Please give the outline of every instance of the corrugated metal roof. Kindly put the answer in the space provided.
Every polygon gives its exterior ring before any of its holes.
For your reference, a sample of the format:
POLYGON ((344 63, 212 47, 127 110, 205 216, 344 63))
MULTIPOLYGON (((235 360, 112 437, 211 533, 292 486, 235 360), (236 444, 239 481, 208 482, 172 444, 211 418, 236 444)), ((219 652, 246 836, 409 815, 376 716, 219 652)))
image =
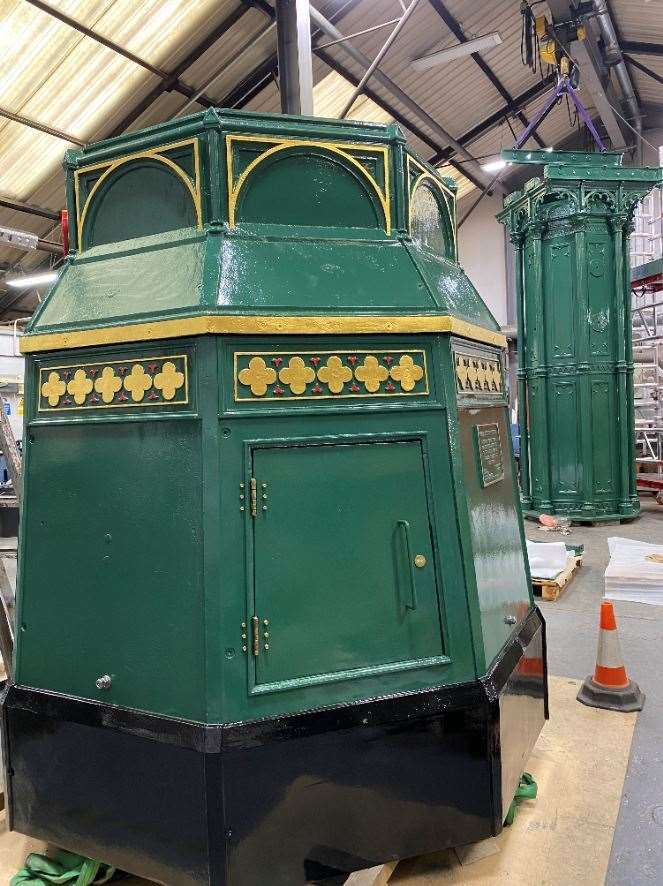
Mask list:
MULTIPOLYGON (((96 140, 113 131, 159 83, 158 77, 30 4, 27 0, 4 0, 0 5, 0 29, 3 51, 0 61, 0 107, 38 121, 81 141, 96 140)), ((220 105, 261 66, 267 72, 273 66, 276 48, 275 31, 264 14, 256 8, 243 7, 241 0, 56 0, 46 0, 62 12, 168 73, 232 13, 243 8, 243 13, 180 77, 194 91, 205 87, 207 95, 220 105)), ((503 43, 480 54, 502 84, 500 92, 470 56, 419 73, 411 66, 414 58, 432 50, 453 45, 458 42, 430 0, 423 0, 381 64, 381 69, 444 130, 459 140, 481 122, 505 109, 505 94, 515 98, 537 85, 541 78, 522 64, 520 53, 521 20, 518 0, 443 0, 469 39, 498 29, 503 43)), ((64 203, 63 175, 60 166, 68 141, 0 117, 0 194, 57 211, 64 203)), ((410 143, 428 159, 447 143, 421 115, 416 116, 374 77, 369 84, 377 102, 361 97, 349 116, 384 122, 396 117, 409 121, 416 134, 404 127, 410 143)), ((346 35, 397 17, 402 11, 398 0, 313 0, 327 17, 332 17, 346 35)), ((663 43, 663 0, 611 0, 611 9, 624 39, 663 43)), ((352 84, 314 55, 315 109, 320 116, 336 116, 353 90, 352 84)), ((188 101, 177 91, 165 91, 130 124, 133 129, 175 116, 188 101)), ((482 163, 514 141, 507 125, 500 123, 465 146, 482 163)), ((56 238, 51 221, 0 208, 0 224, 56 238)), ((573 133, 564 107, 558 107, 543 124, 539 133, 546 144, 558 146, 573 133)), ((244 105, 254 111, 279 111, 279 93, 273 81, 266 77, 263 88, 244 105)), ((631 74, 644 102, 663 105, 663 87, 634 69, 631 74)), ((352 44, 373 59, 390 31, 385 29, 354 38, 352 44)), ((326 50, 332 60, 358 79, 364 72, 340 44, 326 50)), ((0 261, 16 263, 28 268, 44 260, 44 253, 25 254, 0 246, 0 261)), ((444 173, 459 179, 461 196, 474 188, 454 167, 444 167, 444 173)), ((636 57, 663 76, 663 59, 651 55, 636 57)), ((531 120, 545 98, 541 96, 524 109, 531 120)), ((521 132, 523 124, 516 119, 514 129, 521 132)))

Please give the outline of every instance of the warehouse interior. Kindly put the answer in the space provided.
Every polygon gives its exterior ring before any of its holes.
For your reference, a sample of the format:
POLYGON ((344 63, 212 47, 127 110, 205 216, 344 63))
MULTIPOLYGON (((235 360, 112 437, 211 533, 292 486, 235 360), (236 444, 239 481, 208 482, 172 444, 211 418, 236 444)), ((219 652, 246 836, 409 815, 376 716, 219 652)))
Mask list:
POLYGON ((0 880, 17 886, 67 882, 223 886, 514 884, 518 886, 645 886, 663 882, 663 688, 663 0, 5 0, 0 6, 0 451, 0 649, 3 661, 0 880))

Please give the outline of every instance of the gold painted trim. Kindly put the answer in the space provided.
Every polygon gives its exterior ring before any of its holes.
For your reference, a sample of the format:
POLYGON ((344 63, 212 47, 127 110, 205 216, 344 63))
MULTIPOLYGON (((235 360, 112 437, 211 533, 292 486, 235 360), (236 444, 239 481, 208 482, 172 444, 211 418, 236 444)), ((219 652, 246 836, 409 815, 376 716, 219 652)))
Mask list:
POLYGON ((103 182, 120 167, 129 162, 142 158, 150 159, 162 163, 174 172, 185 184, 191 196, 196 215, 198 229, 203 228, 200 164, 200 144, 198 138, 193 137, 142 151, 138 151, 118 158, 89 165, 76 170, 74 174, 74 184, 76 208, 78 250, 82 252, 83 228, 93 197, 103 182), (194 165, 194 181, 174 162, 169 158, 160 155, 164 152, 189 145, 193 147, 194 165), (94 184, 87 197, 84 206, 80 208, 80 194, 79 175, 102 168, 106 170, 94 184))
POLYGON ((356 351, 335 349, 337 350, 298 350, 279 352, 273 351, 233 351, 234 402, 249 402, 311 400, 331 400, 377 397, 430 396, 427 356, 426 349, 397 349, 393 352, 386 349, 376 349, 370 350, 360 349, 356 351), (355 353, 359 356, 370 354, 396 353, 422 356, 423 364, 425 389, 417 391, 408 391, 400 390, 382 393, 376 392, 349 393, 310 395, 305 394, 289 396, 260 396, 240 397, 238 389, 238 357, 269 356, 276 356, 323 355, 332 356, 351 355, 355 353))
POLYGON ((288 335, 398 334, 452 333, 460 337, 506 348, 507 342, 505 335, 448 315, 408 315, 394 316, 372 315, 324 316, 207 315, 85 330, 22 335, 19 340, 21 353, 32 353, 73 348, 155 340, 207 334, 259 335, 263 334, 288 335))
POLYGON ((181 406, 189 404, 189 377, 188 354, 153 356, 102 361, 92 361, 85 363, 68 363, 51 366, 39 367, 39 377, 37 395, 37 413, 52 413, 71 410, 84 411, 95 409, 114 409, 131 407, 138 408, 161 406, 181 406), (66 406, 42 407, 41 399, 42 374, 57 370, 85 368, 100 366, 101 367, 136 363, 141 364, 154 360, 173 360, 182 358, 184 373, 184 400, 176 400, 156 402, 135 401, 105 404, 90 406, 84 403, 80 405, 66 406))
POLYGON ((438 178, 415 159, 408 154, 407 159, 408 212, 408 232, 411 236, 411 226, 412 204, 416 191, 424 181, 430 180, 441 192, 450 215, 451 224, 454 247, 454 258, 457 259, 458 252, 457 235, 457 201, 456 194, 443 184, 438 178), (422 173, 416 178, 413 187, 410 180, 410 167, 411 163, 422 173))
POLYGON ((455 204, 458 195, 453 191, 433 174, 422 164, 408 153, 407 156, 408 170, 408 176, 410 172, 410 165, 414 165, 421 173, 431 176, 440 190, 450 197, 455 204))
POLYGON ((227 187, 228 191, 228 221, 231 228, 236 227, 236 209, 240 192, 249 177, 262 162, 277 153, 295 147, 315 147, 327 150, 338 155, 355 167, 368 182, 377 195, 381 205, 385 221, 385 231, 388 236, 391 232, 391 209, 389 163, 389 150, 387 146, 371 144, 366 145, 353 143, 281 138, 267 136, 230 134, 226 138, 227 187), (264 143, 273 145, 255 158, 240 175, 235 183, 233 173, 233 146, 234 142, 264 143), (382 156, 384 172, 384 190, 377 181, 359 161, 348 152, 350 150, 372 152, 382 156))

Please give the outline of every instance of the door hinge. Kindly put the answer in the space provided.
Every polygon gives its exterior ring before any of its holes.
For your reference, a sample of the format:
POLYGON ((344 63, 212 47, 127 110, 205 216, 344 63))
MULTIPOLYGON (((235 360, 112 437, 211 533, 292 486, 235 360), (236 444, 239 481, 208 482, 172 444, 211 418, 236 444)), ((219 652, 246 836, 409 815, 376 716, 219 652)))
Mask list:
POLYGON ((250 478, 250 499, 251 515, 253 518, 257 517, 257 482, 255 478, 250 478))
MULTIPOLYGON (((260 635, 261 629, 261 622, 259 616, 255 615, 250 618, 251 646, 251 652, 254 657, 258 657, 260 654, 261 639, 260 635)), ((263 647, 266 653, 270 648, 270 623, 269 619, 262 619, 263 635, 263 647)), ((246 623, 243 621, 241 625, 242 631, 241 635, 243 643, 242 649, 244 653, 248 653, 247 644, 246 623)))
POLYGON ((251 620, 252 638, 252 652, 255 657, 259 656, 260 652, 260 636, 259 619, 257 616, 253 616, 251 620))

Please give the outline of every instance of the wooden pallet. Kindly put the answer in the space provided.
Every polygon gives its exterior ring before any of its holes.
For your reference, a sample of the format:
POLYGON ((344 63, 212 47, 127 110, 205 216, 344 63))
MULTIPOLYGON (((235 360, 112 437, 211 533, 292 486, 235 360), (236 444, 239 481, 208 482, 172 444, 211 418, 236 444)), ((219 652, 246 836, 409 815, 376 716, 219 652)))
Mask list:
POLYGON ((558 599, 562 592, 582 563, 583 556, 569 555, 565 569, 555 579, 532 579, 534 594, 541 597, 545 601, 554 601, 558 599))
POLYGON ((345 881, 344 886, 386 886, 397 866, 399 862, 395 861, 364 870, 355 872, 345 881))

